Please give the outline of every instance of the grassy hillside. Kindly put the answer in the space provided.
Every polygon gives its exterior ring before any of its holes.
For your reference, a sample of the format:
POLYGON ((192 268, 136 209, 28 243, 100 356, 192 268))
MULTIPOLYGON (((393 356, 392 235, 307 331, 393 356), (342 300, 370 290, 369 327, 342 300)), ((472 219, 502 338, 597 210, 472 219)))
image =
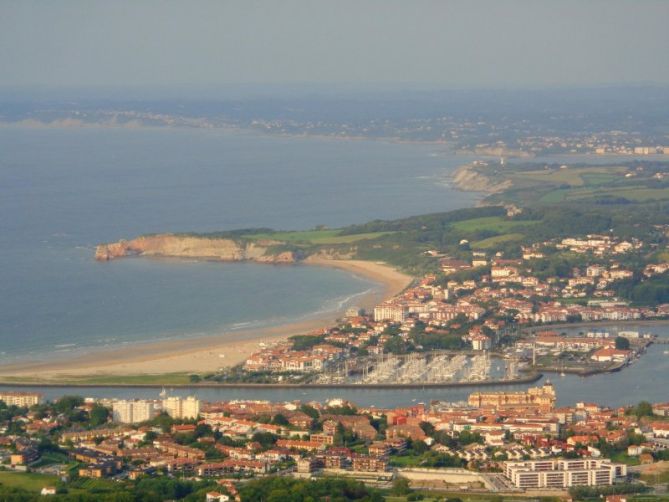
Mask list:
POLYGON ((437 271, 439 256, 468 257, 471 250, 504 251, 507 256, 519 256, 521 245, 562 237, 614 231, 617 236, 625 238, 637 237, 659 243, 667 240, 661 225, 669 224, 669 163, 649 162, 631 162, 600 166, 524 164, 505 166, 477 166, 477 170, 497 183, 511 179, 511 186, 507 191, 489 196, 486 200, 487 206, 417 216, 395 220, 378 220, 336 229, 319 228, 306 231, 276 231, 268 229, 246 229, 205 235, 211 238, 227 238, 257 241, 274 241, 273 251, 293 250, 301 258, 319 252, 387 262, 413 274, 437 271), (508 203, 522 210, 507 213, 508 203))
POLYGON ((596 166, 579 164, 572 165, 548 164, 522 164, 502 166, 495 165, 477 166, 473 169, 478 173, 488 178, 494 183, 510 182, 511 187, 504 192, 490 196, 487 200, 492 203, 509 202, 525 206, 558 204, 573 201, 618 204, 669 200, 669 162, 657 162, 629 161, 630 162, 596 166))

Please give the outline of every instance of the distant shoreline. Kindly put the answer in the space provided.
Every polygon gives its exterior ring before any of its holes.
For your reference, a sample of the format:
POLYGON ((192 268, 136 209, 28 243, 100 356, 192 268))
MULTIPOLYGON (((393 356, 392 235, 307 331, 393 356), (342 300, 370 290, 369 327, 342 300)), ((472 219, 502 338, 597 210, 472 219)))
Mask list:
MULTIPOLYGON (((176 373, 193 373, 214 372, 223 367, 229 367, 242 363, 250 355, 263 346, 275 344, 286 340, 288 336, 318 332, 333 325, 342 314, 344 309, 307 320, 280 324, 257 329, 234 331, 224 331, 217 335, 174 340, 137 342, 115 349, 94 350, 84 355, 76 355, 52 361, 24 361, 0 366, 0 380, 16 386, 20 380, 10 382, 4 378, 34 378, 37 373, 45 381, 31 384, 26 381, 26 385, 58 384, 58 381, 96 376, 153 375, 176 373)), ((308 266, 322 266, 336 268, 370 279, 382 286, 380 290, 371 291, 363 296, 358 303, 359 307, 369 309, 381 301, 394 296, 406 288, 415 279, 385 264, 358 260, 332 260, 315 258, 304 262, 308 266)))

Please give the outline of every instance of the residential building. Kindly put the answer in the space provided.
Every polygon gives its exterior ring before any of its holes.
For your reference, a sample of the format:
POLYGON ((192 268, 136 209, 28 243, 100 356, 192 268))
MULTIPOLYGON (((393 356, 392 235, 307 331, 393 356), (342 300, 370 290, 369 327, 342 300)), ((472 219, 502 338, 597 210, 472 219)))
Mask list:
POLYGON ((504 475, 518 488, 526 489, 531 488, 567 488, 575 486, 590 486, 611 485, 617 480, 627 475, 627 465, 613 463, 608 459, 582 459, 566 460, 542 460, 518 462, 505 462, 504 475))
POLYGON ((162 407, 165 412, 173 418, 182 419, 192 419, 197 418, 200 412, 200 400, 192 396, 184 398, 175 396, 167 398, 162 401, 162 407))
POLYGON ((0 393, 0 401, 3 401, 7 406, 30 407, 34 405, 39 404, 43 396, 39 393, 25 392, 4 391, 0 393))
POLYGON ((143 400, 135 399, 133 400, 114 400, 112 404, 112 416, 114 422, 125 423, 138 423, 150 420, 159 414, 160 408, 158 404, 152 400, 143 400))

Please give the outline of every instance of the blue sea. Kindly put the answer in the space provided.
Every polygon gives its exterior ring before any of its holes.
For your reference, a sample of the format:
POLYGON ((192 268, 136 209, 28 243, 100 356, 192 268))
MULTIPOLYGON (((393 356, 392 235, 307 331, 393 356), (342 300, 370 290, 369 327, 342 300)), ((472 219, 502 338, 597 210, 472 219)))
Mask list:
POLYGON ((214 231, 241 228, 309 229, 317 225, 339 226, 378 218, 387 219, 473 206, 477 194, 454 191, 444 180, 469 157, 452 155, 446 147, 379 142, 281 138, 215 130, 78 128, 53 129, 0 127, 0 363, 144 341, 198 336, 303 319, 354 304, 359 295, 379 285, 343 271, 304 266, 279 266, 166 260, 128 259, 105 263, 93 261, 95 244, 157 232, 214 231))

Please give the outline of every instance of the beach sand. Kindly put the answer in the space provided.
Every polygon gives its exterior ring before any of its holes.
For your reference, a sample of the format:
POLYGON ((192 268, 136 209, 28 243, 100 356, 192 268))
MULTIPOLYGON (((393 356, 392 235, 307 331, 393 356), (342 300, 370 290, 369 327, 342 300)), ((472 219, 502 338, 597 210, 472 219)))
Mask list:
MULTIPOLYGON (((241 363, 251 354, 262 347, 280 342, 293 335, 319 332, 332 325, 343 312, 335 312, 305 321, 251 330, 223 332, 215 336, 130 344, 121 348, 96 351, 75 357, 48 361, 25 362, 0 366, 0 381, 4 377, 35 379, 50 381, 65 380, 84 376, 161 374, 190 372, 197 373, 210 372, 241 363)), ((305 262, 310 266, 324 266, 342 269, 377 282, 383 287, 363 296, 358 303, 360 308, 371 309, 376 304, 399 293, 411 283, 412 278, 385 264, 358 260, 332 260, 320 258, 311 258, 305 262)))

